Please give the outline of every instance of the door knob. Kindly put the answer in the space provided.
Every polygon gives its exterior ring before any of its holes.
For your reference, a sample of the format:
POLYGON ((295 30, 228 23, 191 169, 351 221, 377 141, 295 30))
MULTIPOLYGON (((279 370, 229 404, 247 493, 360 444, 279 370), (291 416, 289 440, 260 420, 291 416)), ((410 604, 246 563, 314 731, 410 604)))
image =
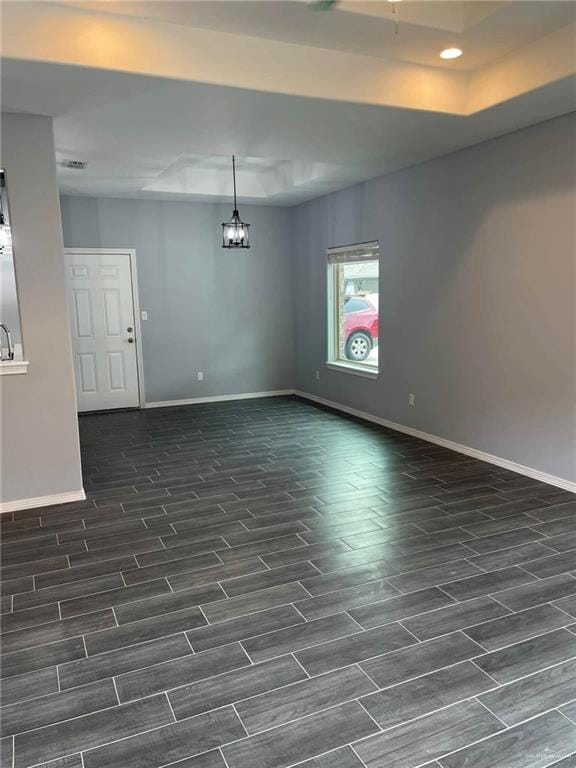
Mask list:
POLYGON ((128 333, 134 332, 133 331, 133 327, 130 326, 126 329, 128 333))
POLYGON ((128 337, 128 343, 134 343, 134 338, 130 337, 129 339, 128 337))

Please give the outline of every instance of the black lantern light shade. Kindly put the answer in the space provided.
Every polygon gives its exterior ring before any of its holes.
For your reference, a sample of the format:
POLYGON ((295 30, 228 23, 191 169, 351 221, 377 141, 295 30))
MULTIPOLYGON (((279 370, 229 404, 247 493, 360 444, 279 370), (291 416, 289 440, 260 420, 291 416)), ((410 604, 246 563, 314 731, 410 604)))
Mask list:
POLYGON ((222 232, 223 238, 222 247, 227 249, 240 248, 250 248, 249 239, 249 224, 245 223, 240 219, 237 207, 236 190, 235 157, 233 154, 232 158, 234 193, 234 208, 232 218, 227 222, 222 223, 222 232))

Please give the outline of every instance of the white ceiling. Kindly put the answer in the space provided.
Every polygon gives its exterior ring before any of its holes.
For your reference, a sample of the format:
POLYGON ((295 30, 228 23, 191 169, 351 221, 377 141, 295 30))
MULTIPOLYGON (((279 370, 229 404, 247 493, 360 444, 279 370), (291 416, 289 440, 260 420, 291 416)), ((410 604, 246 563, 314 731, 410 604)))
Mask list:
POLYGON ((575 20, 575 4, 564 0, 516 0, 512 2, 485 2, 481 0, 405 0, 397 5, 400 24, 396 35, 392 3, 385 0, 350 0, 338 3, 330 12, 313 11, 306 0, 179 0, 145 0, 141 2, 84 2, 78 0, 68 0, 67 4, 108 13, 152 19, 200 28, 353 53, 385 59, 395 59, 433 66, 470 71, 550 33, 575 20), (447 63, 439 59, 438 52, 449 46, 459 46, 467 52, 460 60, 447 63))
MULTIPOLYGON (((80 159, 89 162, 84 172, 59 168, 61 190, 70 194, 167 199, 228 199, 231 193, 230 154, 237 154, 240 199, 267 204, 293 204, 385 172, 391 172, 576 108, 574 79, 551 76, 536 87, 519 89, 514 98, 495 98, 491 107, 473 113, 407 108, 385 103, 363 103, 286 93, 285 83, 276 91, 271 76, 263 87, 243 88, 209 82, 208 67, 196 76, 177 79, 119 70, 95 54, 93 67, 41 51, 38 56, 17 49, 9 18, 4 33, 12 48, 2 67, 2 107, 6 110, 54 115, 57 159, 80 159)), ((440 70, 482 73, 481 67, 497 66, 505 55, 516 55, 572 21, 576 5, 571 2, 401 2, 399 32, 395 37, 390 2, 344 3, 329 13, 313 12, 304 2, 245 1, 168 2, 123 3, 82 3, 81 19, 85 22, 117 16, 134 19, 147 34, 192 28, 216 31, 239 39, 248 59, 259 38, 290 43, 291 67, 320 82, 321 72, 308 71, 307 47, 335 50, 352 67, 367 61, 356 54, 382 60, 378 65, 393 73, 393 61, 406 61, 440 70), (453 44, 462 46, 466 55, 457 62, 440 62, 438 49, 453 44)), ((242 59, 229 66, 231 85, 243 67, 242 59)), ((64 7, 77 15, 79 2, 66 2, 64 7)), ((224 49, 211 50, 213 59, 223 55, 224 49)))

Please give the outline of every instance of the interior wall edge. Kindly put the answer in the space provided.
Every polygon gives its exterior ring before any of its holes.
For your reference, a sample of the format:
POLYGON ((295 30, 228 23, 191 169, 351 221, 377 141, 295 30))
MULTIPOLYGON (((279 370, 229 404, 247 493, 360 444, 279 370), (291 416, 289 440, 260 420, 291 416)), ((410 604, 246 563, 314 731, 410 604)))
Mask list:
POLYGON ((488 453, 411 427, 396 423, 363 411, 297 389, 293 392, 297 396, 324 406, 388 428, 458 452, 471 457, 509 470, 571 492, 576 493, 576 482, 553 475, 534 468, 519 464, 511 460, 488 453))
POLYGON ((44 496, 0 502, 0 515, 16 511, 56 505, 80 501, 84 501, 86 498, 85 490, 82 489, 75 491, 44 496))
POLYGON ((40 115, 3 113, 1 119, 0 166, 5 170, 11 221, 14 232, 14 261, 24 357, 30 363, 25 375, 2 376, 0 406, 2 428, 0 501, 4 504, 20 504, 23 499, 50 499, 63 493, 81 493, 82 475, 71 344, 65 285, 65 269, 52 118, 40 115))
POLYGON ((154 408, 172 407, 199 404, 204 403, 221 402, 272 397, 285 396, 293 395, 295 391, 291 389, 277 390, 258 392, 245 393, 189 398, 174 400, 146 402, 142 407, 147 409, 154 408))

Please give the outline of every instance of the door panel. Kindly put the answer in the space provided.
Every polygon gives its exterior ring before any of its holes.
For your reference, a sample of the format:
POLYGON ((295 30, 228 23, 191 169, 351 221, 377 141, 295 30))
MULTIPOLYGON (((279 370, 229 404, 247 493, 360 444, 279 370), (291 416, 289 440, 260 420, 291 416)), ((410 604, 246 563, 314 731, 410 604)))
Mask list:
POLYGON ((74 310, 76 333, 78 338, 93 338, 93 329, 92 310, 91 295, 89 290, 73 288, 74 302, 74 310))
POLYGON ((79 380, 78 382, 81 393, 90 393, 97 392, 97 382, 95 356, 90 353, 81 353, 78 355, 79 369, 79 380))
POLYGON ((124 356, 118 352, 108 352, 108 359, 109 385, 111 390, 125 390, 126 388, 124 365, 124 356))
POLYGON ((105 289, 103 293, 105 327, 106 337, 117 336, 122 335, 121 320, 120 294, 118 290, 105 289))
POLYGON ((78 407, 78 411, 86 411, 136 407, 140 406, 139 397, 136 339, 132 330, 135 326, 130 256, 126 254, 82 253, 66 255, 66 272, 78 407))

